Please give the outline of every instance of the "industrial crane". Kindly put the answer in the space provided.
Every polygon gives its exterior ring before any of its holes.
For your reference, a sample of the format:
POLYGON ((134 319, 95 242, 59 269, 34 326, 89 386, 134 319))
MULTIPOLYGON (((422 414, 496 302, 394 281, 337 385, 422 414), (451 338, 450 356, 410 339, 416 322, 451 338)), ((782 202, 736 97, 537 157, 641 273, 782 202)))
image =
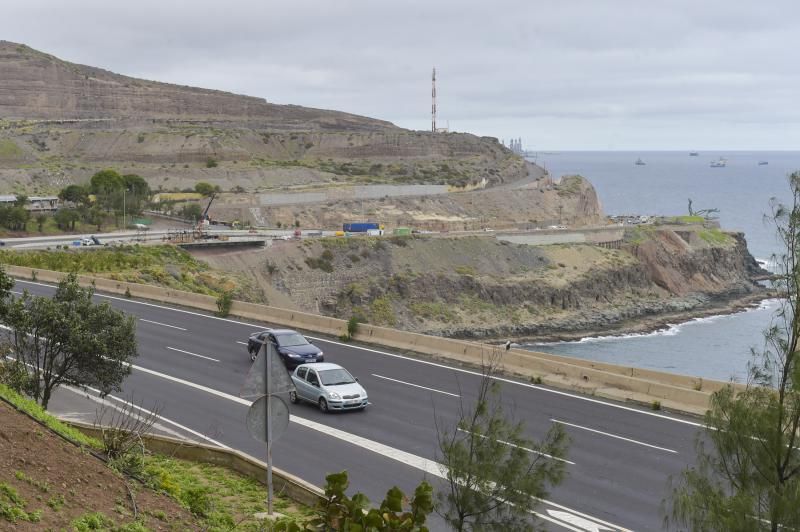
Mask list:
POLYGON ((206 232, 210 223, 210 218, 208 214, 210 208, 216 196, 216 191, 211 196, 209 201, 206 207, 196 225, 195 230, 201 238, 205 238, 208 236, 206 232))

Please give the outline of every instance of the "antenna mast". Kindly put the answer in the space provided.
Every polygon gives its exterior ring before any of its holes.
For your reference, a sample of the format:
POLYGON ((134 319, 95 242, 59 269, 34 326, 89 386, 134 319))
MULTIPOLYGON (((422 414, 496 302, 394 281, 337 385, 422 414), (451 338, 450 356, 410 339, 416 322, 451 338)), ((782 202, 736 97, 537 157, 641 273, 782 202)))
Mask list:
POLYGON ((432 133, 436 133, 436 71, 433 67, 432 78, 432 133))

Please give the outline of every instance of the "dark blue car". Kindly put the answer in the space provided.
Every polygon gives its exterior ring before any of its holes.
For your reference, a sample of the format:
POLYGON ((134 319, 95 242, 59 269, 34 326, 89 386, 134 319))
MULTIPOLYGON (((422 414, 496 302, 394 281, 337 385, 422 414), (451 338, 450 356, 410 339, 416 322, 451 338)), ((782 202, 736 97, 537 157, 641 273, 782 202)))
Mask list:
POLYGON ((248 341, 248 350, 252 361, 256 358, 263 344, 267 342, 272 343, 286 367, 291 370, 300 364, 324 361, 323 351, 311 343, 301 334, 293 330, 283 329, 268 329, 251 335, 248 341))

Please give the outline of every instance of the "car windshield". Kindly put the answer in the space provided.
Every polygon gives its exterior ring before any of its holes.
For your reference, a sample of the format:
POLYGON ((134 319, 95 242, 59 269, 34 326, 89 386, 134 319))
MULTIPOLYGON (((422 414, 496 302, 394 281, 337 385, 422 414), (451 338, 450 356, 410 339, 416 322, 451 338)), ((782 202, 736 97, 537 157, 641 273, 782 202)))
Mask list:
POLYGON ((331 369, 318 372, 323 385, 329 386, 349 384, 355 382, 355 381, 351 374, 346 369, 331 369))
POLYGON ((275 335, 279 346, 284 347, 307 345, 308 341, 300 334, 296 333, 291 333, 293 334, 275 335))

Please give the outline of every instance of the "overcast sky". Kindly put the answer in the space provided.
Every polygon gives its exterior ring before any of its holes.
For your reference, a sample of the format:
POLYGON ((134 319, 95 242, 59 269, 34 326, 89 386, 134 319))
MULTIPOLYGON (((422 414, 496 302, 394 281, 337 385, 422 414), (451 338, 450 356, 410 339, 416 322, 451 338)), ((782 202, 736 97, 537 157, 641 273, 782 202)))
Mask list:
POLYGON ((430 69, 437 67, 439 122, 455 130, 501 138, 522 137, 524 146, 532 150, 605 149, 800 149, 800 3, 796 0, 663 0, 656 2, 644 0, 481 0, 290 0, 138 0, 132 3, 103 0, 29 0, 3 3, 0 38, 26 44, 69 61, 96 66, 136 77, 218 89, 262 97, 269 101, 341 110, 388 120, 413 130, 430 128, 430 69))

